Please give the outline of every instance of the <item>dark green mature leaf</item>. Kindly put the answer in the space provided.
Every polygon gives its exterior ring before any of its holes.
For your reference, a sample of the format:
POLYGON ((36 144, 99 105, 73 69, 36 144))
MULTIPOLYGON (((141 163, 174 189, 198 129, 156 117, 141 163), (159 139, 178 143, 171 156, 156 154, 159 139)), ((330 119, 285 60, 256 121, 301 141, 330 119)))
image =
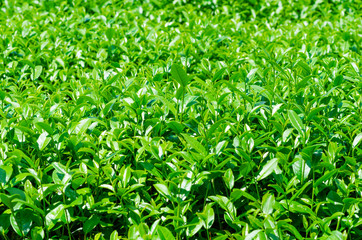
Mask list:
POLYGON ((45 235, 44 230, 43 231, 42 227, 41 227, 35 226, 37 227, 32 228, 31 233, 31 238, 34 240, 40 240, 44 239, 45 235))
POLYGON ((17 221, 14 214, 11 214, 10 218, 10 222, 13 229, 19 236, 23 236, 23 234, 21 230, 21 227, 17 221))
POLYGON ((13 208, 14 205, 12 201, 18 197, 17 195, 10 196, 2 193, 0 193, 0 199, 3 204, 10 209, 14 209, 13 208))
POLYGON ((32 220, 33 213, 32 211, 28 209, 23 209, 25 210, 19 210, 21 211, 17 212, 15 216, 17 225, 19 228, 23 236, 26 236, 30 232, 32 224, 33 224, 33 218, 32 220))
POLYGON ((285 221, 279 221, 277 225, 279 225, 277 226, 285 229, 292 233, 298 240, 303 239, 302 235, 299 232, 294 226, 290 224, 285 221))
POLYGON ((361 97, 362 85, 360 51, 360 5, 358 1, 232 1, 99 1, 39 1, 17 0, 0 2, 1 50, 0 91, 0 238, 49 239, 188 239, 304 239, 335 238, 358 239, 362 235, 360 215, 360 162, 362 154, 361 97))
POLYGON ((4 91, 0 90, 0 100, 3 101, 4 101, 5 97, 6 97, 6 93, 4 91))
POLYGON ((172 122, 167 123, 168 128, 169 128, 177 134, 181 134, 185 127, 184 125, 180 123, 175 121, 170 121, 172 122))
POLYGON ((212 80, 214 82, 220 79, 221 79, 221 78, 224 73, 226 69, 227 68, 222 68, 216 72, 212 80))
POLYGON ((199 232, 203 225, 203 223, 200 219, 199 217, 194 217, 191 221, 187 226, 186 231, 186 236, 191 237, 192 237, 199 232))
POLYGON ((12 166, 0 166, 0 183, 2 188, 4 188, 7 182, 9 181, 12 174, 13 170, 12 166))
POLYGON ((10 214, 4 214, 4 213, 0 215, 0 223, 1 221, 0 228, 0 233, 4 233, 6 229, 7 230, 10 226, 11 225, 10 220, 10 214))
POLYGON ((88 220, 84 222, 83 226, 83 230, 85 234, 87 234, 91 232, 100 222, 100 216, 96 215, 92 215, 88 220))
POLYGON ((330 180, 332 176, 334 176, 337 172, 339 170, 335 169, 331 171, 328 171, 321 177, 316 180, 313 186, 314 187, 316 187, 323 183, 324 181, 329 180, 330 180))

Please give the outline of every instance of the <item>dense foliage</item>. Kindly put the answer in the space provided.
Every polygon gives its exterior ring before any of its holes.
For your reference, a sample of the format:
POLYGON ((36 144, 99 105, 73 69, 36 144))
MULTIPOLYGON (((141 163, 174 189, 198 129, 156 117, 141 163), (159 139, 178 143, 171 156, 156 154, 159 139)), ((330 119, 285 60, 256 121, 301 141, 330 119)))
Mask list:
POLYGON ((337 1, 279 0, 250 1, 202 0, 142 0, 107 1, 101 0, 4 0, 0 5, 0 238, 9 239, 219 239, 358 239, 362 234, 362 85, 361 61, 362 33, 361 2, 352 0, 337 1))

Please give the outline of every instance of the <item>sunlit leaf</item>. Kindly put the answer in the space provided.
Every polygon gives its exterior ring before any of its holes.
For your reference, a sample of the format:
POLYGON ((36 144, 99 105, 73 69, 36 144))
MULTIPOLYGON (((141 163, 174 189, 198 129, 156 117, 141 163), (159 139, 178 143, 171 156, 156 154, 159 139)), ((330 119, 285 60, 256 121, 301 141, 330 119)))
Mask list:
POLYGON ((261 170, 256 178, 256 180, 260 181, 261 180, 267 177, 277 168, 278 164, 278 160, 277 158, 273 158, 265 164, 261 170))

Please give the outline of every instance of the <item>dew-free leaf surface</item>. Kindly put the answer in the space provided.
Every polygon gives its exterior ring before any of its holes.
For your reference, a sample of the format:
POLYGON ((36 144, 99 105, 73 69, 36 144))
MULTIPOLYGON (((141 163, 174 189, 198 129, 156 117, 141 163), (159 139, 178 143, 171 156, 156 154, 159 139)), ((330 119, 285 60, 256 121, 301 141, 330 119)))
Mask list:
POLYGON ((0 239, 178 239, 360 239, 362 223, 362 145, 361 4, 354 0, 322 1, 263 0, 259 1, 187 0, 102 1, 61 0, 7 0, 0 3, 0 239))

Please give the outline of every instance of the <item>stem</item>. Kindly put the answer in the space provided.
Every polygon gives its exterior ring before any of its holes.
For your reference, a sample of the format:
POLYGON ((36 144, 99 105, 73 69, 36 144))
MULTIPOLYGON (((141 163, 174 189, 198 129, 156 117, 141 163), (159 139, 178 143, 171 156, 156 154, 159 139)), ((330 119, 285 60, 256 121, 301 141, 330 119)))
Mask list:
MULTIPOLYGON (((338 216, 338 219, 336 229, 338 231, 341 219, 341 216, 338 216)), ((345 210, 345 206, 344 204, 342 211, 342 214, 345 210)))
MULTIPOLYGON (((72 239, 71 234, 71 233, 68 221, 68 216, 67 209, 64 209, 66 221, 67 228, 68 232, 69 240, 70 240, 72 239)), ((63 203, 67 202, 65 200, 65 195, 63 192, 62 196, 63 194, 63 203)))
POLYGON ((283 234, 281 229, 279 228, 281 227, 278 227, 278 231, 280 239, 283 240, 283 234))
MULTIPOLYGON (((311 204, 311 210, 313 210, 314 202, 314 194, 315 196, 314 191, 314 187, 312 187, 312 204, 311 202, 312 206, 311 204)), ((312 170, 313 180, 312 184, 314 185, 315 180, 315 176, 314 167, 312 170)))
MULTIPOLYGON (((179 215, 176 217, 180 217, 180 203, 178 203, 177 211, 177 215, 179 215)), ((180 235, 178 231, 177 235, 177 239, 180 239, 180 235)), ((177 221, 177 229, 179 226, 179 221, 177 221)))
POLYGON ((288 212, 288 218, 290 215, 290 209, 288 201, 286 194, 285 190, 284 192, 283 190, 284 199, 285 197, 288 212))
POLYGON ((205 196, 204 201, 203 208, 205 208, 206 202, 207 196, 208 198, 209 185, 208 183, 205 196))
MULTIPOLYGON (((216 213, 217 217, 219 226, 219 229, 222 229, 222 227, 220 219, 219 212, 218 208, 215 209, 217 214, 216 213)), ((215 187, 213 179, 211 181, 214 194, 215 195, 216 194, 215 189, 215 187)))
POLYGON ((303 159, 302 173, 301 180, 301 186, 303 186, 304 178, 305 168, 305 164, 306 164, 303 159))
POLYGON ((260 196, 257 184, 255 175, 253 171, 251 171, 253 176, 254 184, 256 189, 258 200, 260 199, 260 196))
POLYGON ((184 92, 182 96, 181 109, 181 117, 180 121, 182 124, 183 120, 183 114, 184 108, 183 110, 184 104, 185 93, 184 92))
MULTIPOLYGON (((312 173, 313 177, 312 182, 312 192, 311 203, 311 207, 310 207, 313 212, 314 200, 314 194, 315 196, 314 192, 314 188, 315 178, 314 166, 312 164, 312 173)), ((305 233, 308 234, 308 232, 305 233)), ((311 238, 311 233, 310 236, 311 238)))
MULTIPOLYGON (((174 221, 173 222, 174 228, 177 229, 176 238, 176 240, 180 239, 179 238, 178 228, 179 224, 178 225, 178 220, 174 221)), ((174 213, 175 210, 175 205, 173 201, 171 201, 172 206, 173 210, 174 213)), ((179 212, 179 209, 176 210, 179 212)))
MULTIPOLYGON (((42 182, 40 182, 40 188, 41 194, 43 198, 42 200, 43 210, 45 214, 46 212, 45 202, 46 200, 44 194, 43 188, 42 186, 42 182)), ((49 232, 47 228, 45 228, 46 239, 49 239, 49 232)), ((43 216, 42 215, 43 221, 44 224, 45 222, 45 220, 43 216)), ((42 178, 42 175, 39 177, 41 181, 42 178)), ((41 175, 42 172, 43 171, 39 171, 41 175)))
POLYGON ((3 235, 5 240, 8 240, 8 238, 4 232, 2 232, 2 236, 3 235))
POLYGON ((290 216, 290 211, 289 204, 288 202, 286 193, 283 189, 283 184, 282 180, 277 180, 278 184, 279 184, 283 191, 283 195, 286 202, 288 212, 288 216, 290 216))
POLYGON ((258 188, 256 181, 254 183, 257 193, 258 199, 260 199, 260 196, 258 188))

